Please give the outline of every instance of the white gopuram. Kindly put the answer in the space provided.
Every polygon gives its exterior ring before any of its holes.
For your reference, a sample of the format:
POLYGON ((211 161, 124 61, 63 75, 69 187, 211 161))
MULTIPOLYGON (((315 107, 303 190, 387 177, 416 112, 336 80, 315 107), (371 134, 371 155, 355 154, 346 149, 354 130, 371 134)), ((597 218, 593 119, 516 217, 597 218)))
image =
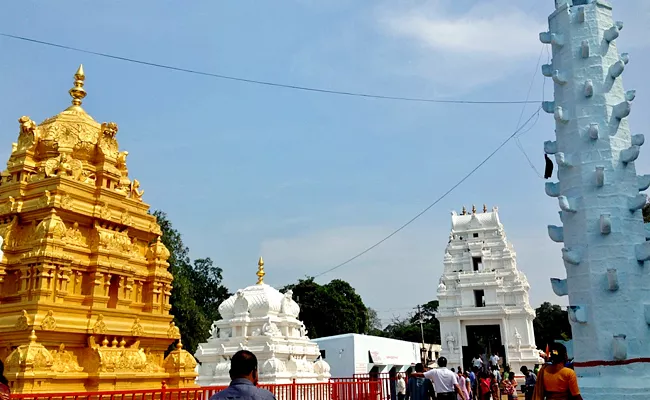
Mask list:
POLYGON ((482 213, 477 213, 474 206, 471 213, 467 213, 464 207, 461 216, 452 211, 452 228, 444 259, 444 271, 439 283, 437 292, 439 303, 437 318, 440 322, 442 347, 441 356, 447 357, 450 367, 470 368, 472 357, 497 353, 518 375, 520 367, 524 365, 531 369, 534 365, 542 362, 535 344, 533 325, 535 314, 529 303, 529 284, 524 274, 517 269, 515 251, 507 239, 496 207, 489 212, 484 204, 482 213))
POLYGON ((299 383, 327 382, 330 377, 330 366, 320 358, 319 346, 308 338, 304 324, 297 319, 300 309, 297 303, 293 300, 291 291, 283 294, 269 285, 263 283, 264 271, 262 258, 259 259, 258 284, 240 290, 221 304, 218 309, 223 319, 214 322, 207 343, 200 344, 195 355, 200 363, 197 385, 206 386, 221 386, 230 384, 230 359, 239 350, 248 350, 255 354, 258 360, 260 384, 285 384, 295 381, 299 383))
POLYGON ((555 9, 549 17, 549 30, 540 34, 540 40, 552 49, 552 63, 542 66, 542 73, 554 81, 554 101, 543 103, 543 109, 554 116, 556 140, 544 143, 545 153, 554 154, 558 167, 557 182, 546 182, 546 194, 557 199, 561 224, 547 226, 550 239, 564 245, 561 255, 566 269, 566 279, 552 279, 553 289, 558 296, 568 296, 570 306, 568 310, 573 334, 574 365, 582 395, 585 400, 616 399, 650 399, 650 262, 650 225, 643 222, 642 210, 648 199, 644 193, 650 186, 650 175, 637 175, 635 162, 645 141, 644 134, 631 132, 628 119, 636 92, 624 89, 622 78, 630 60, 629 55, 618 51, 618 39, 624 37, 623 23, 614 20, 612 5, 623 1, 583 0, 555 0, 555 9))

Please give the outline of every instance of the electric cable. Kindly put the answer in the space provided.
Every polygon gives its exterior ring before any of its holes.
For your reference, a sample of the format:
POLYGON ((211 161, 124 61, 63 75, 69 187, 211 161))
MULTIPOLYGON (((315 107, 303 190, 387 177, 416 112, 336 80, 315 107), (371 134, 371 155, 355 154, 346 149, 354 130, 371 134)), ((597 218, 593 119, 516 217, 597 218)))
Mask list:
POLYGON ((428 103, 454 104, 493 105, 521 104, 532 103, 540 103, 540 101, 534 101, 530 100, 522 101, 490 101, 468 100, 450 100, 423 98, 407 97, 374 94, 357 92, 332 90, 314 87, 303 86, 251 79, 202 71, 168 65, 146 61, 89 50, 74 47, 0 32, 0 36, 12 39, 83 53, 137 64, 180 72, 211 77, 220 79, 273 87, 326 94, 387 100, 428 103))
POLYGON ((312 277, 315 279, 333 271, 346 265, 371 251, 385 242, 404 229, 423 215, 447 196, 471 176, 497 153, 502 148, 522 130, 541 111, 541 105, 524 123, 521 127, 516 130, 509 136, 493 151, 482 161, 461 179, 433 202, 405 223, 388 235, 374 244, 352 257, 339 264, 320 273, 312 277))

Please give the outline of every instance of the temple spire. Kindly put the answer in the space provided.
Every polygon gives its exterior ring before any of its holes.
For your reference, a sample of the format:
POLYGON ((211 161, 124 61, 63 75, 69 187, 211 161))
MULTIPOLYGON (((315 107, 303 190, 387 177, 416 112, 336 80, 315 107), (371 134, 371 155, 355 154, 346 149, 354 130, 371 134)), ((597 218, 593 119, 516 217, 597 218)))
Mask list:
POLYGON ((85 76, 83 69, 83 65, 80 65, 77 71, 74 76, 75 78, 74 87, 69 90, 69 93, 72 98, 72 107, 80 107, 82 103, 82 99, 84 99, 86 95, 86 92, 83 87, 84 86, 85 76))
POLYGON ((263 279, 265 275, 264 266, 264 262, 262 257, 260 257, 258 263, 258 270, 256 274, 258 277, 258 279, 257 284, 260 285, 264 283, 263 280, 263 279))

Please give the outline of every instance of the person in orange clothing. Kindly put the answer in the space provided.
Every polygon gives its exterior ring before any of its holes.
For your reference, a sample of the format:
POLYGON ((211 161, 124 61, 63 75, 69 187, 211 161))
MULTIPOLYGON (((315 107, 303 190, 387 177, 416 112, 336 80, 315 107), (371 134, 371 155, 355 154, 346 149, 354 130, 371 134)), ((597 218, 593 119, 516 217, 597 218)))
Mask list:
POLYGON ((533 396, 533 400, 582 400, 575 371, 564 366, 568 360, 567 351, 565 346, 559 343, 553 343, 550 347, 550 363, 542 367, 539 372, 533 396))

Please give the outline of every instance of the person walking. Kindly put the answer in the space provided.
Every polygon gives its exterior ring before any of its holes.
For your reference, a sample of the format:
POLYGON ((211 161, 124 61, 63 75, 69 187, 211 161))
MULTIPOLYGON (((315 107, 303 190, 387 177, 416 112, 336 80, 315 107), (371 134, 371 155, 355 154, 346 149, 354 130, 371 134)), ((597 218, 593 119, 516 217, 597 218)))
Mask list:
POLYGON ((503 383, 504 385, 504 393, 508 396, 508 400, 517 400, 518 397, 517 392, 517 382, 513 373, 508 379, 504 379, 503 383))
POLYGON ((270 391, 263 389, 257 387, 259 381, 258 364, 257 358, 252 352, 245 350, 241 350, 234 354, 231 360, 231 367, 230 372, 231 382, 228 388, 211 396, 209 400, 227 400, 231 399, 246 400, 276 400, 276 397, 270 391))
POLYGON ((397 395, 398 400, 405 400, 406 392, 406 384, 403 376, 401 373, 397 375, 396 387, 397 395))
POLYGON ((422 363, 415 364, 415 372, 410 375, 406 385, 405 400, 429 400, 434 398, 434 390, 432 382, 424 377, 425 369, 422 363))
POLYGON ((447 368, 447 359, 444 357, 440 357, 437 361, 439 368, 429 370, 418 376, 432 380, 436 395, 436 400, 456 400, 456 395, 463 396, 462 391, 458 383, 458 379, 456 374, 447 368))
POLYGON ((469 374, 469 377, 471 389, 471 397, 472 399, 476 399, 478 395, 477 387, 478 379, 478 369, 474 367, 473 367, 469 374))
POLYGON ((525 376, 524 390, 525 400, 532 400, 534 390, 537 378, 536 375, 525 366, 520 367, 520 372, 525 376))
POLYGON ((458 371, 458 384, 461 389, 462 395, 458 395, 458 400, 469 400, 469 393, 467 390, 467 384, 466 379, 463 374, 462 371, 458 371))
POLYGON ((10 395, 11 393, 8 380, 4 375, 4 365, 2 361, 0 359, 0 400, 8 400, 10 399, 10 395))
POLYGON ((472 360, 472 366, 475 368, 479 370, 481 369, 483 365, 483 361, 480 356, 480 355, 477 354, 472 360))
MULTIPOLYGON (((491 400, 492 396, 491 385, 491 375, 484 371, 479 372, 479 389, 478 398, 481 400, 491 400)), ((499 399, 494 399, 497 400, 499 399)))
POLYGON ((498 366, 500 358, 498 355, 498 353, 495 353, 489 358, 490 366, 492 369, 497 368, 498 370, 499 364, 498 366))
POLYGON ((576 374, 574 370, 565 366, 568 360, 566 347, 560 343, 552 343, 550 346, 550 365, 544 365, 538 373, 532 400, 583 400, 579 388, 576 374))

